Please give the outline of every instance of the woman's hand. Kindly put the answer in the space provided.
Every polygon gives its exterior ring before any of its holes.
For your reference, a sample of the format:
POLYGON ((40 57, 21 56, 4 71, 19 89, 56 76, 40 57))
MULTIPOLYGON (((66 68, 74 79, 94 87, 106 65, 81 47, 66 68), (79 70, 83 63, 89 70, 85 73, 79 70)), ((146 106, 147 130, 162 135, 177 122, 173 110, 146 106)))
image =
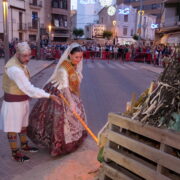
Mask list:
POLYGON ((60 105, 61 103, 60 98, 59 97, 54 95, 50 95, 50 99, 51 99, 60 105))

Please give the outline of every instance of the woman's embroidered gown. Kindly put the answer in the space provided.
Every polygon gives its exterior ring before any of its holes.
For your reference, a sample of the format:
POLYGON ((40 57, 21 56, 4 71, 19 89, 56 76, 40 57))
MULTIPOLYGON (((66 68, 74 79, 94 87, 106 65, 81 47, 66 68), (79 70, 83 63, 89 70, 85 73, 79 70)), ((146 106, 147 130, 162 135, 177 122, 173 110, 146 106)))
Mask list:
MULTIPOLYGON (((28 136, 35 144, 46 147, 50 150, 50 154, 53 156, 69 153, 77 149, 77 148, 82 142, 84 138, 87 134, 85 130, 77 118, 73 114, 69 107, 65 103, 62 99, 60 105, 50 99, 40 99, 33 108, 29 118, 28 136)), ((70 76, 68 72, 65 68, 60 68, 59 75, 62 79, 60 86, 63 88, 56 88, 53 83, 49 82, 44 88, 46 92, 57 95, 62 94, 69 102, 73 101, 76 108, 76 112, 80 115, 83 120, 86 121, 86 117, 84 108, 80 98, 77 94, 72 92, 69 87, 72 83, 63 82, 66 81, 66 75, 70 76), (71 98, 68 96, 71 95, 71 98), (66 85, 63 84, 70 84, 66 85)), ((71 81, 70 77, 68 80, 71 81)))

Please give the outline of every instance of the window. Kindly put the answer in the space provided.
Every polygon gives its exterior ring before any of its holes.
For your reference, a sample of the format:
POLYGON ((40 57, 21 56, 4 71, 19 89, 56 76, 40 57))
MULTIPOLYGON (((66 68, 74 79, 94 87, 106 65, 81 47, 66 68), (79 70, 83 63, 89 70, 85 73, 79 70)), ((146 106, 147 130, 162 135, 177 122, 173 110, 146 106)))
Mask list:
POLYGON ((143 5, 142 9, 145 10, 151 10, 152 9, 152 5, 143 5))
POLYGON ((103 23, 103 17, 101 17, 101 23, 103 23))
POLYGON ((157 9, 161 7, 161 5, 159 4, 152 4, 152 9, 157 9))
POLYGON ((32 12, 32 28, 37 29, 38 23, 38 13, 36 12, 32 12))
POLYGON ((59 8, 64 9, 68 9, 68 7, 67 0, 53 0, 52 3, 52 8, 59 8))
POLYGON ((128 22, 128 15, 124 15, 124 22, 128 22))
POLYGON ((59 4, 59 8, 63 8, 63 2, 64 1, 60 0, 59 4))
POLYGON ((21 31, 23 27, 22 26, 22 21, 23 23, 22 16, 23 15, 22 12, 19 12, 19 28, 21 31))
POLYGON ((23 39, 23 35, 20 31, 19 33, 19 40, 22 41, 23 39))
POLYGON ((55 28, 54 33, 58 33, 67 34, 69 32, 66 30, 56 29, 55 28))
POLYGON ((37 0, 33 0, 32 2, 34 3, 32 4, 37 6, 37 0))
POLYGON ((67 25, 67 16, 63 16, 63 23, 64 27, 67 27, 68 23, 67 25))
POLYGON ((134 32, 132 28, 131 30, 131 36, 135 35, 134 34, 134 32))
POLYGON ((52 3, 52 7, 54 8, 58 8, 59 6, 59 4, 57 0, 53 0, 52 3))
POLYGON ((140 6, 135 6, 134 8, 138 10, 140 10, 140 6))
POLYGON ((52 16, 52 24, 56 27, 67 27, 68 25, 67 20, 67 16, 64 15, 54 14, 52 16))
POLYGON ((124 27, 123 30, 123 35, 127 35, 128 28, 126 27, 124 27))
POLYGON ((64 9, 68 9, 67 6, 67 0, 63 0, 62 2, 63 2, 62 8, 64 9))
POLYGON ((29 35, 29 40, 32 41, 36 41, 36 35, 29 35))

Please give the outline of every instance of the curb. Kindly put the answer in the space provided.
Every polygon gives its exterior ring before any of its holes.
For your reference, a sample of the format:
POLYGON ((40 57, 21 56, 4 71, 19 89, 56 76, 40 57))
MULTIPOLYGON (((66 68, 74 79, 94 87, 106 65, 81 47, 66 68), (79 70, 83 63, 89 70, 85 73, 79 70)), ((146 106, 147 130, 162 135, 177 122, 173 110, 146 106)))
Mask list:
POLYGON ((39 71, 30 77, 31 78, 32 78, 40 73, 51 66, 55 63, 55 59, 54 61, 39 71))
POLYGON ((158 72, 146 67, 143 67, 141 68, 152 72, 157 74, 161 74, 163 72, 163 68, 161 72, 158 72))

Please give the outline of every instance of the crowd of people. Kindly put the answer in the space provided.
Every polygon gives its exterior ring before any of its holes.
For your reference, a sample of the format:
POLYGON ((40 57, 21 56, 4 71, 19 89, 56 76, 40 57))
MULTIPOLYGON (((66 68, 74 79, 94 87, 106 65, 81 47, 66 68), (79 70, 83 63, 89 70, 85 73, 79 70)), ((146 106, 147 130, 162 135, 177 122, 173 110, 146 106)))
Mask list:
MULTIPOLYGON (((165 66, 169 63, 172 58, 180 57, 180 48, 179 46, 159 44, 157 45, 139 45, 135 44, 129 45, 119 45, 121 44, 114 45, 106 43, 104 44, 99 44, 93 41, 81 41, 80 43, 82 47, 84 56, 84 59, 101 59, 106 60, 106 59, 110 60, 133 61, 138 61, 151 63, 158 66, 165 66)), ((67 43, 67 42, 62 43, 58 42, 53 42, 47 43, 41 42, 40 47, 40 58, 43 59, 51 60, 55 59, 59 59, 65 50, 71 42, 67 43)), ((29 42, 32 52, 32 58, 37 58, 37 47, 36 42, 29 42)), ((10 43, 9 42, 10 56, 11 56, 15 53, 16 45, 18 42, 18 40, 15 40, 10 43)), ((4 57, 4 53, 3 44, 1 40, 0 45, 0 57, 4 57)))

